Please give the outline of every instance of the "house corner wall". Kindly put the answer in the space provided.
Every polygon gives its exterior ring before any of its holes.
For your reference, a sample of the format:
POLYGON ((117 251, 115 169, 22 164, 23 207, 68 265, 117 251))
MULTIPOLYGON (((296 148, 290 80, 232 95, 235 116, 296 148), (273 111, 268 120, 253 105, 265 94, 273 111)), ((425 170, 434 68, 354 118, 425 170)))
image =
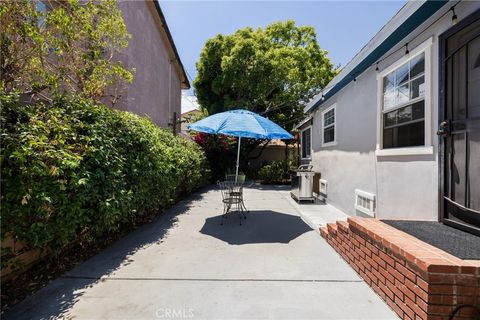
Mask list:
MULTIPOLYGON (((121 11, 128 31, 132 36, 129 45, 122 54, 120 58, 128 68, 135 68, 133 84, 129 85, 115 108, 135 113, 142 116, 147 116, 158 125, 165 128, 171 128, 174 111, 180 118, 181 112, 181 81, 167 49, 166 39, 162 33, 162 25, 153 3, 149 1, 120 1, 116 4, 121 11)), ((178 133, 180 129, 180 123, 177 128, 178 133)))
MULTIPOLYGON (((436 133, 438 129, 439 93, 439 35, 452 27, 451 16, 445 14, 441 19, 442 11, 427 20, 424 25, 437 21, 420 33, 413 33, 403 40, 409 43, 410 52, 429 39, 432 39, 430 65, 430 103, 431 113, 425 117, 426 124, 431 129, 425 134, 430 135, 429 145, 433 148, 433 152, 429 154, 379 156, 375 153, 379 131, 378 114, 378 94, 379 88, 375 66, 369 68, 349 84, 324 103, 322 107, 314 112, 312 139, 313 151, 311 163, 316 171, 328 182, 327 201, 351 216, 366 216, 355 208, 355 189, 374 194, 376 201, 375 216, 380 219, 421 220, 439 221, 439 173, 438 138, 436 133), (336 103, 336 145, 322 148, 322 112, 336 103)), ((455 10, 460 20, 479 9, 480 2, 459 2, 455 10)), ((396 52, 380 63, 380 72, 402 58, 405 54, 403 50, 397 50, 405 45, 400 43, 390 51, 396 52)))

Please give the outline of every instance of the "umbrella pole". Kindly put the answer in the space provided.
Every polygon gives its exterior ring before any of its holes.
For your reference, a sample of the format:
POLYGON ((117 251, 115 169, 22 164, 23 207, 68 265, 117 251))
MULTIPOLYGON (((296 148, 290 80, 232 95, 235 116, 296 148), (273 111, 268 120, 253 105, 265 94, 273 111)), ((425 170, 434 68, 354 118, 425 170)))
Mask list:
POLYGON ((238 180, 239 161, 240 153, 241 137, 239 137, 238 140, 238 147, 237 154, 236 169, 235 182, 239 181, 238 180))

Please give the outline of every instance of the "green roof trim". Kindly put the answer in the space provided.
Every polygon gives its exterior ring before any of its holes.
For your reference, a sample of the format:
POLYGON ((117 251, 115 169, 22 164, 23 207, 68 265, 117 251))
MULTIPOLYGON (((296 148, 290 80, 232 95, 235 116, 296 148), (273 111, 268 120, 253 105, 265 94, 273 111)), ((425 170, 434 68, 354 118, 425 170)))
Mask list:
POLYGON ((441 8, 448 3, 448 0, 428 0, 408 18, 365 58, 359 63, 346 75, 327 92, 324 95, 325 100, 320 99, 306 112, 311 112, 318 108, 326 101, 350 83, 354 77, 357 77, 374 64, 385 54, 434 14, 441 8))

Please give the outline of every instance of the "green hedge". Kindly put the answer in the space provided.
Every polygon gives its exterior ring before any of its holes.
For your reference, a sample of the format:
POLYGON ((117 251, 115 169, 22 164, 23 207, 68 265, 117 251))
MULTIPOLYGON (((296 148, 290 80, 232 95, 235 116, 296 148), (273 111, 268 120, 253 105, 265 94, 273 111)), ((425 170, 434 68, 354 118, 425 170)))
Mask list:
POLYGON ((283 183, 284 181, 289 179, 289 169, 293 166, 293 162, 290 158, 289 160, 278 160, 274 161, 270 164, 265 165, 259 170, 258 175, 259 178, 263 183, 268 184, 283 183))
POLYGON ((57 98, 53 104, 20 105, 16 96, 0 95, 2 107, 1 115, 2 137, 1 160, 1 235, 3 240, 8 233, 31 247, 49 248, 55 250, 61 249, 74 241, 91 241, 109 233, 134 224, 143 215, 152 215, 169 206, 180 196, 188 193, 202 185, 207 179, 208 169, 205 157, 199 146, 156 126, 151 120, 126 112, 112 110, 102 105, 79 99, 57 98))

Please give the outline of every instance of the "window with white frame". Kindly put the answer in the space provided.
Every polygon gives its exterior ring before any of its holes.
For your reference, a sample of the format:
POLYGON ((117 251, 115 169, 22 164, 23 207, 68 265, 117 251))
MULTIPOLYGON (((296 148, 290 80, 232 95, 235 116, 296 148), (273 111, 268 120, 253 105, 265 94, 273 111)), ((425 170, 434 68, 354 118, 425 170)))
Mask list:
POLYGON ((419 146, 425 146, 425 93, 426 89, 425 80, 425 53, 423 52, 415 56, 392 71, 382 78, 383 87, 383 107, 382 111, 383 123, 382 133, 383 149, 419 146))
POLYGON ((323 146, 327 146, 335 143, 336 141, 335 136, 336 138, 335 125, 336 122, 335 117, 335 105, 325 110, 322 114, 322 144, 323 146))
POLYGON ((301 133, 301 150, 302 158, 305 159, 310 159, 311 157, 311 127, 306 127, 301 133))

